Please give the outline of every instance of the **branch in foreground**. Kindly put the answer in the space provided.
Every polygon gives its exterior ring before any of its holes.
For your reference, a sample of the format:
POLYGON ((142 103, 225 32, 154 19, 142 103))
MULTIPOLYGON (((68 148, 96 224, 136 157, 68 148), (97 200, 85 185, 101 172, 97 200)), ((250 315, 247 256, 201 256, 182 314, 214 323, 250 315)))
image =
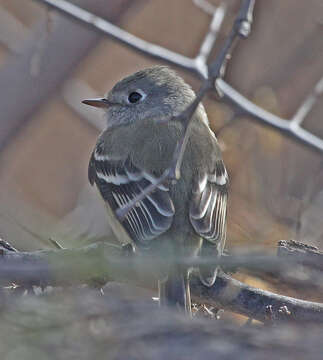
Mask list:
MULTIPOLYGON (((278 242, 277 252, 277 256, 264 256, 262 259, 259 255, 253 256, 247 255, 243 256, 239 255, 240 263, 230 265, 230 261, 225 261, 224 268, 228 267, 229 271, 236 270, 238 267, 251 276, 256 277, 275 284, 283 284, 288 286, 292 289, 301 289, 303 294, 310 292, 322 293, 323 285, 322 270, 323 272, 323 252, 316 247, 292 240, 282 240, 278 242)), ((237 258, 233 256, 233 261, 237 263, 237 258)), ((226 255, 229 260, 232 256, 226 255)))
POLYGON ((88 288, 68 289, 61 291, 53 291, 50 296, 26 296, 18 297, 13 301, 2 301, 0 317, 1 359, 47 359, 63 360, 71 358, 81 360, 96 359, 94 360, 118 359, 145 360, 186 359, 221 360, 226 359, 253 360, 257 359, 266 360, 280 359, 289 360, 301 359, 312 360, 321 360, 323 331, 321 324, 284 322, 277 326, 259 326, 255 324, 240 326, 228 320, 212 321, 199 317, 193 321, 178 312, 167 309, 158 309, 155 303, 134 297, 133 293, 136 289, 110 282, 104 289, 104 295, 88 288))
MULTIPOLYGON (((138 256, 124 258, 121 247, 102 243, 78 249, 59 249, 30 252, 15 252, 3 248, 0 260, 0 285, 9 285, 13 283, 24 286, 38 285, 42 286, 49 285, 56 286, 82 284, 92 284, 102 285, 109 280, 113 280, 121 282, 129 282, 146 287, 152 287, 156 280, 151 265, 155 271, 158 264, 155 260, 146 263, 146 257, 138 256)), ((301 300, 276 294, 246 285, 222 273, 218 277, 215 285, 209 288, 204 286, 196 276, 191 276, 191 286, 192 296, 194 300, 233 311, 264 322, 268 317, 268 306, 271 306, 271 310, 275 320, 286 319, 286 315, 280 310, 286 307, 290 313, 290 320, 319 321, 323 322, 323 304, 301 300)))
MULTIPOLYGON (((247 37, 250 32, 252 20, 252 14, 255 0, 243 0, 240 10, 234 22, 232 29, 218 55, 208 68, 208 76, 203 82, 193 102, 180 114, 168 120, 180 120, 183 125, 182 133, 175 149, 170 167, 164 173, 149 189, 145 189, 145 195, 147 195, 156 189, 159 184, 164 180, 168 180, 176 181, 180 179, 180 171, 186 147, 190 134, 190 129, 194 113, 207 92, 214 88, 216 79, 223 75, 226 63, 231 55, 234 45, 240 37, 247 37)), ((133 198, 131 202, 117 210, 116 214, 119 220, 122 221, 132 208, 143 198, 143 194, 142 194, 133 198)))
MULTIPOLYGON (((190 58, 165 48, 146 41, 129 33, 105 20, 91 13, 84 10, 79 7, 64 0, 34 0, 42 3, 91 27, 102 32, 117 41, 143 54, 153 58, 162 60, 186 70, 202 78, 206 78, 208 74, 207 69, 206 59, 202 60, 199 53, 195 58, 190 58)), ((307 145, 311 146, 317 150, 323 151, 323 139, 304 129, 300 125, 315 104, 318 98, 323 93, 322 78, 317 84, 312 92, 301 105, 292 119, 285 119, 277 116, 265 110, 253 103, 232 87, 222 79, 217 79, 217 87, 221 92, 224 98, 233 103, 240 111, 252 117, 257 120, 281 131, 307 145)), ((209 33, 214 30, 210 27, 209 33)), ((215 12, 219 8, 215 8, 215 12)))

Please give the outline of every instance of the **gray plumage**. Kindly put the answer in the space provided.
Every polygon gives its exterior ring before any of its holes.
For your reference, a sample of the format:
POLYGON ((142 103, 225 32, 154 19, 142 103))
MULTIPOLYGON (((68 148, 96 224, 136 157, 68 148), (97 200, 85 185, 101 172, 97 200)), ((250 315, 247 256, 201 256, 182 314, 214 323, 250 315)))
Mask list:
MULTIPOLYGON (((170 164, 175 147, 182 133, 182 123, 171 118, 182 112, 193 100, 195 95, 192 89, 174 72, 165 66, 159 66, 140 71, 118 82, 103 100, 88 100, 84 103, 95 106, 106 106, 107 129, 100 135, 89 164, 89 182, 96 185, 107 205, 110 221, 114 223, 112 227, 121 242, 130 242, 139 250, 170 259, 199 255, 203 256, 220 256, 223 250, 226 234, 226 215, 228 178, 217 141, 209 127, 206 113, 201 103, 193 117, 193 122, 181 169, 181 178, 175 185, 169 182, 161 185, 129 212, 122 224, 116 222, 112 215, 116 209, 125 204, 157 179, 170 164), (167 122, 161 120, 172 119, 167 122)), ((161 303, 178 304, 190 312, 190 301, 188 276, 189 268, 171 264, 166 274, 160 274, 160 293, 161 303)), ((214 283, 217 269, 209 266, 200 266, 200 279, 207 287, 214 283)))

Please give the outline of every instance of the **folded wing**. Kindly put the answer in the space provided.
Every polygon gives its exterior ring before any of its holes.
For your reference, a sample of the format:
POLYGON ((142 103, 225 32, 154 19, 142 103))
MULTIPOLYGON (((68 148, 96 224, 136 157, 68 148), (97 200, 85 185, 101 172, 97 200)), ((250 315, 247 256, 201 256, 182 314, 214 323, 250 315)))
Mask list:
MULTIPOLYGON (((226 224, 227 196, 228 176, 222 160, 218 158, 215 162, 214 166, 210 166, 212 171, 200 172, 193 189, 193 194, 190 209, 190 220, 194 229, 204 240, 200 252, 201 257, 216 257, 221 255, 224 247, 226 235, 226 224)), ((213 284, 215 280, 217 268, 216 266, 206 266, 200 266, 200 277, 203 283, 209 286, 213 284)))
MULTIPOLYGON (((143 169, 139 169, 133 165, 129 158, 125 160, 110 159, 107 155, 99 154, 98 149, 93 152, 89 166, 89 180, 91 184, 96 184, 103 198, 110 207, 115 211, 125 205, 139 194, 148 186, 156 181, 156 177, 148 173, 143 169)), ((122 224, 131 238, 137 246, 145 247, 149 247, 150 241, 169 229, 171 225, 175 211, 174 206, 169 194, 167 186, 159 185, 156 190, 137 203, 135 207, 130 210, 128 214, 122 222, 122 224)))

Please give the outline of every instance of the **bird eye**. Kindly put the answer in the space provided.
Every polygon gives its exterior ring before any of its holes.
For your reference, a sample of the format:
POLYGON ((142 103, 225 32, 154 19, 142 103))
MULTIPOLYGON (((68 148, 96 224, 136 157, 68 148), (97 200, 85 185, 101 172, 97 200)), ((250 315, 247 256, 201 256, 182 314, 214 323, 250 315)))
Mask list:
POLYGON ((131 92, 128 97, 129 104, 130 103, 136 103, 141 100, 142 96, 139 92, 131 92))

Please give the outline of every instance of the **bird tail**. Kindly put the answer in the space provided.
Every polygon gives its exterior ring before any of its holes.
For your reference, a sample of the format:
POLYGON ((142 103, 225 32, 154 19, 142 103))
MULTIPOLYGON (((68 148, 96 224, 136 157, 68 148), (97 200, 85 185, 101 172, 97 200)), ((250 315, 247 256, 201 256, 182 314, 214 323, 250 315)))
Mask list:
MULTIPOLYGON (((218 270, 218 266, 206 265, 208 264, 204 265, 200 265, 199 268, 199 276, 201 281, 204 285, 208 287, 212 286, 215 282, 218 270)), ((222 252, 222 248, 217 244, 215 245, 208 241, 204 240, 199 254, 202 259, 205 258, 218 258, 221 256, 222 252)))
POLYGON ((190 297, 189 276, 188 271, 179 270, 175 271, 168 275, 167 279, 159 282, 159 301, 161 306, 166 306, 178 308, 182 310, 187 314, 191 314, 191 301, 190 297))

